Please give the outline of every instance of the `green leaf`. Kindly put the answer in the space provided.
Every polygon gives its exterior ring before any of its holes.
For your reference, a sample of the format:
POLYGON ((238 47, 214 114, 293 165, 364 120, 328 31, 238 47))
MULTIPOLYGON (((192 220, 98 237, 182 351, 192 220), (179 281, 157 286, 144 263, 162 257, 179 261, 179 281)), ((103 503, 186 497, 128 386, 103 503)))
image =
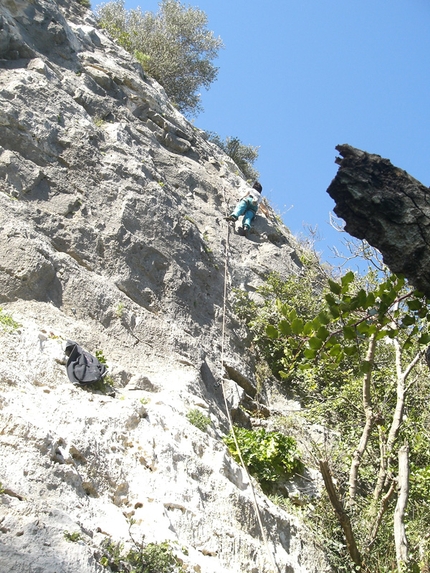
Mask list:
POLYGON ((288 317, 290 321, 291 322, 297 318, 297 314, 295 309, 294 309, 289 312, 288 317))
POLYGON ((324 298, 329 305, 330 306, 337 305, 337 301, 336 300, 333 296, 333 295, 329 293, 327 294, 326 294, 324 298))
POLYGON ((327 349, 327 350, 338 344, 337 339, 335 335, 329 333, 329 335, 325 340, 325 345, 327 349))
POLYGON ((357 293, 356 298, 358 306, 364 308, 368 308, 368 298, 364 289, 359 289, 361 290, 357 293))
POLYGON ((390 339, 394 339, 398 334, 398 329, 390 328, 386 330, 386 334, 390 339))
POLYGON ((295 318, 292 322, 291 324, 292 330, 294 334, 299 335, 303 333, 303 320, 298 318, 295 318))
POLYGON ((423 319, 426 318, 427 312, 427 306, 423 306, 418 312, 418 314, 419 318, 423 319))
POLYGON ((283 304, 280 300, 277 300, 276 303, 277 309, 280 314, 286 318, 288 318, 288 313, 289 315, 290 310, 289 306, 287 304, 283 304))
POLYGON ((405 315, 402 320, 402 325, 405 326, 410 326, 414 324, 415 324, 415 319, 413 316, 409 315, 405 315))
POLYGON ((355 276, 353 272, 352 271, 348 271, 341 279, 342 289, 343 292, 346 292, 348 287, 350 283, 354 281, 355 276))
POLYGON ((338 295, 341 294, 342 290, 342 286, 336 282, 331 279, 328 279, 329 287, 331 292, 338 295))
POLYGON ((376 332, 376 340, 381 340, 385 338, 386 336, 390 336, 389 335, 388 333, 392 330, 390 328, 388 329, 382 329, 376 332))
POLYGON ((330 319, 327 313, 325 312, 320 312, 317 317, 319 321, 322 325, 326 325, 330 323, 330 319))
POLYGON ((421 344, 429 344, 430 342, 430 334, 428 333, 423 333, 418 340, 418 343, 421 344))
POLYGON ((356 328, 359 334, 364 335, 368 335, 370 327, 370 326, 367 322, 363 322, 358 325, 357 326, 356 328))
POLYGON ((310 348, 316 350, 320 349, 322 346, 323 345, 323 341, 317 337, 313 337, 309 339, 308 343, 310 348))
POLYGON ((313 331, 314 333, 314 326, 313 321, 309 321, 311 322, 306 322, 303 327, 303 334, 306 336, 310 335, 313 331))
POLYGON ((281 320, 278 324, 278 328, 281 333, 283 336, 287 336, 291 335, 292 332, 290 323, 286 320, 281 320))
POLYGON ((330 306, 330 312, 333 318, 335 319, 339 317, 340 315, 340 314, 339 310, 337 306, 330 306))
POLYGON ((368 308, 374 306, 375 302, 375 296, 373 292, 371 292, 367 294, 366 307, 368 308))
POLYGON ((422 307, 422 302, 416 299, 413 299, 411 300, 406 301, 406 303, 408 307, 411 311, 417 311, 421 309, 422 307))
POLYGON ((341 345, 340 344, 336 344, 329 350, 328 354, 333 357, 338 357, 342 352, 343 354, 343 349, 341 345))
POLYGON ((353 356, 358 353, 358 349, 356 345, 351 345, 353 346, 347 346, 343 348, 345 355, 349 356, 353 356))
POLYGON ((274 326, 269 324, 269 325, 266 326, 266 334, 269 338, 273 339, 277 339, 279 337, 279 333, 277 329, 274 326))
POLYGON ((312 360, 316 357, 317 353, 317 351, 316 349, 308 348, 303 352, 304 357, 307 359, 312 360))
POLYGON ((397 291, 399 291, 404 287, 405 283, 405 278, 403 275, 397 274, 396 276, 395 274, 396 282, 396 287, 397 291))
POLYGON ((356 334, 355 329, 349 326, 344 326, 343 329, 343 334, 346 340, 353 340, 356 338, 356 334))
POLYGON ((321 326, 317 331, 317 337, 324 341, 330 336, 330 332, 328 330, 325 326, 321 326))

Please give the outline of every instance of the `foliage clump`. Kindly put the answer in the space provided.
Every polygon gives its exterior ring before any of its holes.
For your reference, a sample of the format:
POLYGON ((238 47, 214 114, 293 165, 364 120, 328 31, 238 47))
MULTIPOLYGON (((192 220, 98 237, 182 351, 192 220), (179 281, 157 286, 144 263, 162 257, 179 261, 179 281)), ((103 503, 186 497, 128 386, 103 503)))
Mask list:
POLYGON ((81 540, 82 538, 80 532, 74 532, 64 531, 64 536, 65 540, 71 542, 75 543, 81 540))
POLYGON ((7 313, 0 307, 0 326, 3 330, 8 331, 13 331, 19 328, 21 325, 16 321, 7 313))
POLYGON ((208 139, 222 149, 235 163, 244 176, 247 181, 253 182, 259 178, 259 172, 255 169, 254 164, 258 157, 259 153, 258 146, 244 145, 238 137, 227 137, 223 141, 217 133, 209 133, 208 139))
POLYGON ((249 471, 265 489, 271 484, 289 476, 301 470, 302 464, 295 439, 278 432, 270 432, 262 428, 251 430, 244 428, 236 427, 223 439, 235 460, 240 463, 240 455, 249 471))
POLYGON ((155 14, 151 12, 142 13, 140 8, 125 10, 124 0, 113 0, 97 7, 97 14, 100 25, 104 28, 117 40, 120 45, 136 57, 146 72, 160 83, 179 110, 193 116, 202 110, 198 90, 202 87, 208 89, 217 77, 218 69, 213 63, 223 45, 222 40, 207 29, 207 15, 200 8, 187 7, 177 0, 160 0, 159 11, 155 14))
POLYGON ((189 422, 200 430, 206 433, 207 427, 211 422, 209 417, 204 415, 201 411, 196 408, 189 411, 186 416, 189 422))
POLYGON ((323 449, 316 444, 311 447, 325 484, 326 492, 311 517, 319 531, 324 531, 324 542, 337 571, 385 572, 400 571, 426 571, 430 565, 430 540, 421 533, 430 530, 430 417, 423 405, 430 400, 429 366, 422 359, 429 342, 430 300, 407 283, 404 277, 391 273, 375 256, 369 262, 368 273, 361 275, 350 271, 338 276, 323 267, 314 256, 301 256, 303 267, 299 273, 283 280, 277 275, 270 275, 258 292, 264 301, 258 305, 243 292, 236 292, 236 312, 247 324, 253 336, 253 343, 259 356, 266 360, 273 372, 289 391, 295 390, 306 409, 302 412, 310 421, 324 426, 332 437, 329 446, 323 449), (327 512, 327 504, 332 506, 332 512, 327 512))
POLYGON ((137 544, 126 552, 122 543, 115 543, 108 539, 103 543, 100 564, 112 571, 120 573, 174 573, 180 570, 181 564, 179 560, 174 554, 170 545, 167 541, 159 543, 137 544))

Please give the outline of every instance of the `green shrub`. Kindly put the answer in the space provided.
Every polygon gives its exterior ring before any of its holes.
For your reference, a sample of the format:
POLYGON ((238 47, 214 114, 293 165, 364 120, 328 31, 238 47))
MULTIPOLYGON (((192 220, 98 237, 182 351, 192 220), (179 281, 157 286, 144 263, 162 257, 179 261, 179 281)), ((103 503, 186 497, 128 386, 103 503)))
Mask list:
POLYGON ((81 540, 82 538, 80 532, 74 532, 64 531, 64 537, 67 541, 72 542, 77 542, 81 540))
POLYGON ((238 137, 228 137, 224 140, 221 139, 218 134, 209 131, 208 136, 208 140, 214 143, 224 151, 236 164, 244 176, 246 180, 253 182, 259 178, 259 172, 252 166, 258 157, 258 147, 243 144, 238 137))
POLYGON ((100 349, 95 351, 95 356, 100 363, 106 365, 107 361, 104 355, 103 350, 100 349))
POLYGON ((186 416, 189 422, 199 429, 204 432, 207 430, 207 427, 211 422, 209 417, 205 416, 202 412, 197 409, 193 409, 188 412, 186 416))
MULTIPOLYGON (((302 465, 295 439, 278 432, 269 432, 262 428, 255 430, 250 430, 243 428, 235 427, 234 432, 243 460, 249 471, 260 483, 264 487, 279 480, 290 476, 301 469, 302 465)), ((232 431, 223 439, 236 462, 240 462, 239 454, 232 431)))
POLYGON ((177 557, 173 554, 172 549, 167 541, 159 543, 150 543, 145 545, 135 544, 135 547, 125 552, 122 544, 118 543, 116 544, 110 540, 106 540, 102 546, 103 554, 99 561, 104 567, 109 567, 111 571, 122 573, 173 573, 179 570, 180 563, 177 557))
POLYGON ((115 316, 116 314, 117 318, 121 318, 123 316, 124 312, 124 304, 123 302, 119 302, 115 310, 115 316))
POLYGON ((5 313, 1 307, 0 308, 0 325, 2 329, 8 331, 12 331, 18 329, 21 325, 12 318, 9 314, 5 313))

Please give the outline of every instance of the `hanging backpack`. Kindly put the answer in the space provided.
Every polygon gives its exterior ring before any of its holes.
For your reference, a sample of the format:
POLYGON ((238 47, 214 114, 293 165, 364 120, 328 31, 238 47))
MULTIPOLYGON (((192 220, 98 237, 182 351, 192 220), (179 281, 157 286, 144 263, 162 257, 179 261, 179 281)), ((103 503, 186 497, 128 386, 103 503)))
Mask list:
POLYGON ((107 367, 103 364, 94 356, 82 348, 75 342, 71 341, 67 341, 65 350, 65 354, 69 357, 66 364, 67 374, 72 383, 82 385, 100 381, 107 374, 107 367))

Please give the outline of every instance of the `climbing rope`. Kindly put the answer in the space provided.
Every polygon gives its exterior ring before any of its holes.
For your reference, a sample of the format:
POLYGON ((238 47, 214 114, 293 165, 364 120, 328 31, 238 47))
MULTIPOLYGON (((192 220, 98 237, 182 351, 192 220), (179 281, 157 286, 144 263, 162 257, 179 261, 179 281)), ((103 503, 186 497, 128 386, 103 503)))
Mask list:
MULTIPOLYGON (((255 511, 264 545, 272 563, 274 569, 280 572, 273 553, 270 549, 262 521, 260 509, 259 510, 254 486, 242 455, 231 416, 224 383, 224 362, 226 330, 226 314, 227 292, 229 239, 230 233, 230 226, 227 222, 226 226, 227 228, 225 240, 224 269, 223 303, 222 312, 222 323, 221 346, 221 362, 220 367, 221 385, 229 426, 241 464, 248 479, 251 489, 255 511)), ((224 200, 225 204, 228 204, 226 200, 224 186, 223 188, 224 200)))

